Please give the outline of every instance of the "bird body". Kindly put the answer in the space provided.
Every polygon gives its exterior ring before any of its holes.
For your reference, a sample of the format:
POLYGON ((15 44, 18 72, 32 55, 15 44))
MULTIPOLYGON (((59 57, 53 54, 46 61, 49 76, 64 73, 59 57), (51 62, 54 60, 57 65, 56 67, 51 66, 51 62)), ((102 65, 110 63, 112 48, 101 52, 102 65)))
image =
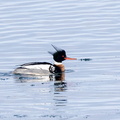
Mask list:
POLYGON ((65 50, 61 49, 59 49, 56 47, 52 45, 55 49, 57 51, 53 53, 49 52, 49 53, 53 55, 53 58, 55 62, 53 63, 55 64, 53 64, 46 62, 34 62, 26 63, 21 65, 12 72, 15 74, 22 74, 37 75, 47 75, 56 73, 60 73, 65 71, 65 68, 63 64, 62 65, 62 61, 69 59, 70 60, 75 60, 75 58, 70 58, 66 57, 66 53, 65 50))

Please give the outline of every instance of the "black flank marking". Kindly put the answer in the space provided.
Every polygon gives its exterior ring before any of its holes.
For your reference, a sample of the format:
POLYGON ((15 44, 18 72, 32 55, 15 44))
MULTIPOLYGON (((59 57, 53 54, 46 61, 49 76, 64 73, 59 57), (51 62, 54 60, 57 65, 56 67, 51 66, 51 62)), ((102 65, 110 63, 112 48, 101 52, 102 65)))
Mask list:
POLYGON ((51 63, 45 62, 29 62, 31 63, 27 63, 20 65, 23 66, 36 65, 44 64, 53 65, 51 63))

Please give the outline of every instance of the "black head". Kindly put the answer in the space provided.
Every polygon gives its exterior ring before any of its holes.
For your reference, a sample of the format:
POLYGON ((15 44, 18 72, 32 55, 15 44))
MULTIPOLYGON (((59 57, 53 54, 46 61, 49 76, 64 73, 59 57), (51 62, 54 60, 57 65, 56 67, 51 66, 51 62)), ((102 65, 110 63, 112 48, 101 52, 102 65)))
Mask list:
POLYGON ((65 60, 66 56, 66 52, 63 50, 59 51, 58 51, 53 54, 53 59, 57 62, 61 62, 65 60))
POLYGON ((58 48, 52 45, 56 51, 57 52, 51 53, 53 52, 48 52, 53 55, 53 59, 57 62, 61 62, 65 60, 77 60, 74 58, 68 58, 66 55, 66 54, 65 50, 58 48))

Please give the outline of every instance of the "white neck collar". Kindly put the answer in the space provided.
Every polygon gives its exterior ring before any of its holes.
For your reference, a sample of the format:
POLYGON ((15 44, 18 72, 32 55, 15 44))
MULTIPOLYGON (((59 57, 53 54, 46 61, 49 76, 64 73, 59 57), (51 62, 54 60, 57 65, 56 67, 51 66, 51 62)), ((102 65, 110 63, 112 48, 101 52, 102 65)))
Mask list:
POLYGON ((59 62, 56 62, 55 60, 54 64, 57 65, 61 65, 63 63, 59 62))

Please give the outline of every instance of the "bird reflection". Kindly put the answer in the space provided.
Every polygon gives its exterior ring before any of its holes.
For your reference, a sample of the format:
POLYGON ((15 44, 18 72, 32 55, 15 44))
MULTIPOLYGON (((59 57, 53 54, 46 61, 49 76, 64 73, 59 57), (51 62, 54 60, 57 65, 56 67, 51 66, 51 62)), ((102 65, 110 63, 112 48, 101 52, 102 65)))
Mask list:
POLYGON ((14 75, 14 77, 17 83, 18 82, 24 83, 27 82, 42 82, 55 81, 55 85, 59 84, 60 82, 60 84, 63 83, 64 83, 65 79, 65 73, 64 72, 62 73, 53 74, 47 75, 25 75, 27 74, 14 75))
POLYGON ((66 106, 67 102, 67 100, 66 96, 60 94, 66 91, 67 89, 67 84, 65 80, 65 74, 64 72, 62 73, 52 74, 47 76, 43 76, 27 75, 14 75, 14 77, 17 83, 26 83, 31 82, 31 83, 35 82, 39 82, 43 83, 53 81, 54 86, 53 87, 54 91, 52 92, 54 92, 54 96, 53 101, 54 99, 55 106, 66 106))
POLYGON ((15 79, 17 83, 30 83, 31 81, 31 83, 35 82, 39 82, 43 83, 51 81, 54 81, 54 91, 60 92, 61 91, 65 91, 67 86, 67 84, 65 80, 65 73, 63 72, 61 73, 53 74, 44 76, 40 75, 41 76, 35 75, 25 75, 27 74, 14 75, 14 79, 15 79))
POLYGON ((66 106, 67 103, 67 99, 66 95, 61 94, 67 90, 67 83, 64 81, 59 82, 61 81, 57 82, 59 81, 55 81, 54 84, 54 99, 53 99, 55 103, 55 106, 66 106))
POLYGON ((67 88, 67 83, 64 81, 55 81, 54 84, 54 91, 57 92, 61 92, 66 90, 67 88))
POLYGON ((59 75, 55 76, 54 87, 54 99, 53 99, 55 103, 55 106, 66 106, 67 102, 67 100, 66 95, 61 94, 67 90, 67 82, 65 80, 65 73, 63 74, 57 74, 59 75))

